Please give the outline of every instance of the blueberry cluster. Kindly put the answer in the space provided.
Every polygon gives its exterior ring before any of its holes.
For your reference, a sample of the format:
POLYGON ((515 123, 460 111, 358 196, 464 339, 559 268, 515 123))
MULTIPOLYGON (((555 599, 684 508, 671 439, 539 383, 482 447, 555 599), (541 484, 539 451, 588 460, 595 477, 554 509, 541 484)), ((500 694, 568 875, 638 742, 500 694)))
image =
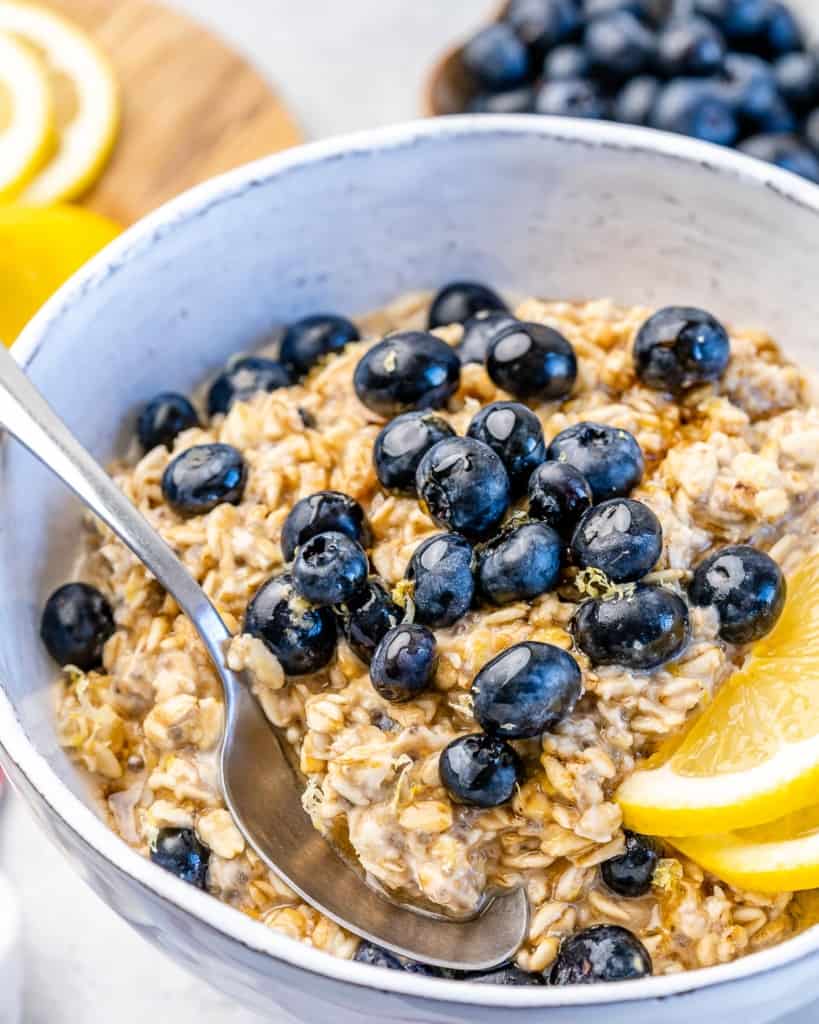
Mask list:
POLYGON ((472 84, 468 111, 484 113, 533 113, 603 119, 648 126, 730 146, 819 182, 819 57, 809 46, 794 13, 781 0, 510 0, 502 20, 479 31, 462 49, 462 62, 472 84))

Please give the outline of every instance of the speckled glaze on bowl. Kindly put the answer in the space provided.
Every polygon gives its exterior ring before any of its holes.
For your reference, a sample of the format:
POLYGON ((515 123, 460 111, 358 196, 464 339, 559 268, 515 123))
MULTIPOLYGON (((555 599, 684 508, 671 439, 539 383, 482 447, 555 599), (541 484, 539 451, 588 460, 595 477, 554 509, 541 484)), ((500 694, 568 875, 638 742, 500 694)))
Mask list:
MULTIPOLYGON (((351 313, 375 307, 403 292, 467 274, 516 293, 569 297, 611 296, 626 302, 699 304, 726 318, 770 329, 795 357, 819 367, 819 189, 745 157, 677 137, 606 124, 526 117, 441 118, 308 146, 248 166, 188 193, 127 232, 62 289, 24 332, 14 354, 84 443, 103 461, 119 448, 140 403, 161 389, 189 390, 235 351, 249 348, 270 326, 323 308, 351 313)), ((46 831, 93 889, 138 931, 201 977, 258 1010, 283 1009, 303 1022, 421 1024, 690 1024, 692 1020, 761 1024, 819 997, 819 929, 731 964, 676 976, 570 989, 488 987, 426 978, 343 962, 283 937, 163 872, 121 843, 94 812, 81 779, 55 741, 51 684, 54 672, 37 638, 43 596, 66 574, 82 512, 20 448, 4 442, 0 454, 0 735, 4 764, 46 831)))

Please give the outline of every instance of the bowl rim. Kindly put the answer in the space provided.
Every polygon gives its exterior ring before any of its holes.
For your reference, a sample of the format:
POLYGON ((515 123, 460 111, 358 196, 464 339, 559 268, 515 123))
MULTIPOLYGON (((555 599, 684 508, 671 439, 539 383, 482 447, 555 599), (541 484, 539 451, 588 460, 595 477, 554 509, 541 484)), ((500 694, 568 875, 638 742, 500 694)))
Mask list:
MULTIPOLYGON (((341 959, 279 934, 231 907, 173 877, 125 844, 62 780, 28 739, 11 703, 0 684, 0 750, 47 807, 75 836, 80 846, 86 846, 140 887, 196 918, 199 923, 255 953, 265 953, 292 968, 341 983, 444 1003, 515 1009, 604 1005, 657 1000, 727 986, 804 960, 819 953, 819 927, 813 927, 784 942, 723 965, 624 982, 562 988, 491 986, 390 971, 341 959)), ((62 286, 25 328, 11 350, 23 368, 31 367, 46 349, 45 338, 62 315, 117 274, 131 259, 209 209, 310 166, 444 142, 457 145, 459 138, 526 136, 574 146, 608 149, 675 160, 776 194, 819 216, 819 188, 791 173, 728 149, 648 129, 603 122, 525 115, 454 115, 421 121, 412 121, 302 145, 239 167, 183 193, 133 225, 62 286)))

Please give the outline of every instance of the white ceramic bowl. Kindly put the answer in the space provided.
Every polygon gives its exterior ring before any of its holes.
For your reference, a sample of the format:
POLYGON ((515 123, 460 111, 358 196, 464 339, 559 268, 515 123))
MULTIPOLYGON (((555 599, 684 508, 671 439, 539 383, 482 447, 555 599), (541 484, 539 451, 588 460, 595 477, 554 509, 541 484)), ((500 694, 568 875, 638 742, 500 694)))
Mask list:
MULTIPOLYGON (((190 390, 234 352, 252 347, 271 325, 318 310, 365 311, 411 289, 437 286, 464 274, 512 292, 567 297, 612 296, 625 302, 697 304, 731 320, 770 328, 794 357, 819 365, 819 287, 819 188, 728 151, 638 129, 542 118, 469 118, 412 124, 300 148, 231 173, 180 198, 129 231, 69 283, 25 331, 14 353, 80 438, 101 460, 109 457, 133 428, 134 409, 160 389, 190 390)), ((819 996, 819 930, 727 965, 683 975, 572 989, 501 988, 435 980, 338 961, 268 930, 147 862, 114 836, 91 808, 83 783, 55 742, 51 688, 54 671, 37 638, 40 609, 49 589, 67 577, 81 510, 18 446, 3 444, 0 482, 0 723, 4 764, 45 828, 93 888, 134 927, 201 977, 260 1010, 283 1007, 302 1021, 521 1024, 600 1024, 688 1024, 693 1020, 762 1024, 819 996)))

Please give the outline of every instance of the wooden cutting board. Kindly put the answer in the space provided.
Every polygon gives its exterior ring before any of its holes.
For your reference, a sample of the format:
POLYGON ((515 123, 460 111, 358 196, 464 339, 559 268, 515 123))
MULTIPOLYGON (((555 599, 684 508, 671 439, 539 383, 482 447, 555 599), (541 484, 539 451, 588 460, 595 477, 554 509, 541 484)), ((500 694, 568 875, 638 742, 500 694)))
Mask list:
POLYGON ((102 178, 85 200, 86 204, 126 225, 191 186, 249 160, 283 149, 302 141, 296 124, 264 78, 228 45, 186 17, 149 0, 44 0, 45 5, 69 18, 89 32, 111 59, 120 83, 123 108, 122 126, 116 149, 102 178))

